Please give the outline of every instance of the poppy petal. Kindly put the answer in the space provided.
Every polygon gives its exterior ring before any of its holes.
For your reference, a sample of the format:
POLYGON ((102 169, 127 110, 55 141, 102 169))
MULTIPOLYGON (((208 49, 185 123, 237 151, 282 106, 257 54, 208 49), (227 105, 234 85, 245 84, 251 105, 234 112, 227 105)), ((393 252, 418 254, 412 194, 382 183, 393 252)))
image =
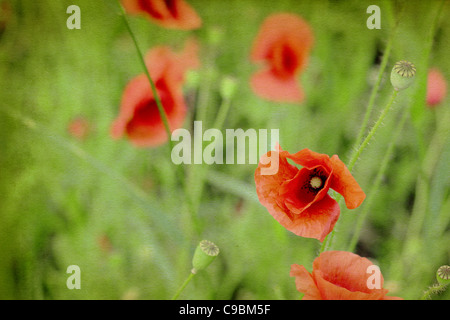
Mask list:
MULTIPOLYGON (((321 274, 325 280, 329 281, 339 286, 344 287, 351 291, 369 292, 370 291, 367 287, 367 280, 369 275, 367 272, 368 268, 374 264, 369 259, 361 257, 358 255, 351 252, 341 251, 326 251, 319 256, 313 263, 313 269, 320 270, 321 274)), ((381 276, 381 287, 383 284, 383 279, 381 276)))
POLYGON ((256 94, 268 100, 291 103, 300 102, 304 99, 304 93, 297 80, 297 76, 304 68, 307 62, 307 58, 313 42, 313 36, 310 28, 306 22, 300 17, 294 14, 288 13, 274 14, 265 19, 255 39, 250 57, 251 61, 257 63, 262 62, 264 69, 255 73, 250 80, 251 87, 256 94))
POLYGON ((168 46, 159 46, 153 48, 147 52, 144 59, 148 70, 152 78, 153 79, 166 78, 167 83, 174 85, 174 88, 180 88, 184 80, 184 77, 187 70, 198 68, 200 64, 198 57, 199 46, 197 41, 192 38, 186 41, 183 51, 179 53, 175 53, 168 46))
POLYGON ((385 296, 380 300, 404 300, 404 299, 400 297, 390 296, 385 296))
POLYGON ((361 292, 359 291, 353 292, 347 289, 334 284, 324 279, 320 274, 320 272, 313 271, 315 280, 319 291, 324 300, 380 300, 383 296, 380 294, 369 294, 365 292, 361 292))
POLYGON ((287 180, 293 179, 299 170, 296 167, 288 163, 285 157, 279 157, 279 167, 277 173, 272 175, 262 175, 261 172, 262 169, 270 166, 270 161, 266 161, 265 159, 271 159, 274 157, 279 156, 279 152, 275 151, 269 151, 267 154, 262 156, 255 173, 255 177, 256 191, 261 204, 268 208, 273 212, 280 212, 280 219, 283 214, 281 212, 285 212, 286 208, 283 203, 278 203, 277 200, 278 199, 280 186, 287 180))
POLYGON ((388 291, 382 288, 384 280, 381 274, 380 289, 369 289, 367 283, 370 273, 367 272, 368 268, 374 264, 367 259, 350 252, 340 251, 328 251, 321 254, 313 263, 313 275, 319 289, 323 297, 328 300, 380 300, 388 291))
POLYGON ((163 27, 184 30, 191 30, 199 28, 202 23, 201 19, 193 8, 183 0, 121 0, 124 8, 129 14, 144 14, 157 24, 163 27))
POLYGON ((324 168, 330 173, 332 169, 330 159, 328 155, 315 152, 305 148, 294 154, 290 154, 288 151, 283 151, 283 155, 288 158, 292 160, 297 164, 309 169, 311 169, 318 166, 322 166, 324 168))
POLYGON ((178 0, 178 14, 177 23, 173 27, 186 30, 191 30, 200 28, 202 24, 202 20, 195 10, 187 3, 183 0, 178 0))
POLYGON ((313 34, 307 22, 297 15, 289 13, 278 13, 270 16, 264 21, 256 38, 251 53, 251 58, 254 62, 267 60, 271 54, 272 48, 276 45, 280 38, 287 37, 293 38, 299 44, 301 44, 303 52, 309 52, 309 51, 313 44, 313 34))
POLYGON ((145 75, 141 75, 136 77, 129 81, 125 88, 122 98, 121 104, 120 113, 117 119, 113 122, 111 133, 114 138, 120 138, 124 134, 126 125, 133 116, 135 105, 145 97, 149 92, 150 86, 147 79, 145 75))
MULTIPOLYGON (((166 129, 161 117, 157 103, 149 80, 144 73, 135 77, 128 82, 123 93, 121 103, 119 115, 111 126, 111 136, 116 139, 126 134, 133 145, 140 147, 157 146, 164 143, 168 140, 166 129)), ((166 114, 170 130, 174 130, 182 126, 187 112, 187 107, 183 95, 182 87, 185 73, 188 69, 198 66, 197 52, 198 46, 194 40, 188 40, 183 51, 175 54, 169 47, 164 46, 156 47, 148 51, 145 58, 145 62, 156 89, 159 98, 166 114)))
POLYGON ((146 53, 144 58, 146 65, 148 71, 152 78, 153 79, 157 79, 162 78, 165 72, 171 67, 172 63, 176 56, 169 47, 163 46, 158 46, 151 49, 146 53))
POLYGON ((293 264, 291 267, 290 276, 295 277, 295 281, 296 287, 298 291, 304 293, 303 300, 322 300, 320 293, 316 285, 312 276, 306 269, 304 266, 293 264))
MULTIPOLYGON (((323 187, 317 192, 309 189, 309 187, 311 176, 315 170, 310 170, 306 168, 302 168, 293 179, 287 181, 280 187, 279 196, 284 197, 286 206, 295 214, 300 214, 316 202, 322 200, 329 190, 329 179, 322 181, 323 187)), ((321 167, 317 167, 313 169, 320 170, 321 167)))
POLYGON ((313 261, 313 271, 310 273, 302 266, 291 267, 291 276, 296 275, 296 286, 299 291, 305 293, 304 299, 314 299, 331 300, 401 300, 401 298, 395 297, 386 297, 388 290, 382 288, 383 282, 382 276, 380 273, 380 288, 369 288, 368 282, 370 276, 369 267, 374 265, 367 259, 359 256, 351 252, 339 251, 324 251, 313 261))
POLYGON ((278 155, 279 161, 279 170, 278 174, 263 176, 260 169, 265 168, 261 160, 255 173, 256 190, 260 201, 274 218, 288 230, 300 236, 314 238, 323 241, 333 228, 340 214, 339 204, 327 194, 329 188, 336 187, 338 192, 343 190, 349 207, 359 205, 365 195, 357 184, 346 186, 346 183, 356 183, 346 168, 336 155, 331 160, 328 155, 314 152, 308 149, 304 149, 294 154, 284 151, 277 144, 276 149, 268 154, 271 159, 273 155, 278 155), (289 164, 288 159, 304 167, 299 170, 296 166, 289 164))
MULTIPOLYGON (((125 133, 133 145, 140 147, 157 146, 166 142, 168 138, 166 131, 155 102, 150 84, 146 76, 142 74, 132 79, 125 88, 121 103, 121 107, 119 115, 112 125, 111 130, 111 136, 116 139, 122 137, 125 133)), ((171 90, 169 86, 160 84, 158 91, 163 106, 166 112, 170 128, 173 130, 180 127, 183 124, 187 109, 182 96, 179 90, 171 90)))
POLYGON ((336 154, 331 157, 331 164, 333 171, 333 175, 330 187, 334 190, 341 194, 344 198, 346 203, 347 208, 352 209, 359 207, 364 200, 366 196, 365 194, 348 169, 345 165, 339 158, 336 154))
MULTIPOLYGON (((338 203, 327 194, 326 194, 322 200, 314 203, 300 214, 292 215, 292 219, 283 226, 288 230, 299 236, 318 239, 321 243, 331 231, 339 218, 340 210, 338 203)), ((277 220, 282 224, 281 219, 277 220)))
POLYGON ((286 79, 277 77, 271 70, 263 70, 259 71, 252 75, 250 84, 255 93, 264 98, 273 101, 287 102, 290 103, 300 102, 304 99, 304 95, 303 91, 297 82, 295 77, 291 77, 286 79))
POLYGON ((140 14, 142 11, 142 9, 137 0, 121 0, 122 5, 127 13, 132 14, 140 14))

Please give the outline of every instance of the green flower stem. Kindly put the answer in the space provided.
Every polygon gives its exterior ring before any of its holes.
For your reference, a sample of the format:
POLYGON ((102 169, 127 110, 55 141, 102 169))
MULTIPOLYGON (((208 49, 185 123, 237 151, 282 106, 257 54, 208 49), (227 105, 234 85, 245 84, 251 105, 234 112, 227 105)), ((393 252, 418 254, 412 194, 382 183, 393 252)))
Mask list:
POLYGON ((213 76, 209 73, 209 69, 205 69, 206 70, 203 70, 201 76, 207 79, 207 81, 203 81, 202 85, 199 90, 198 97, 198 101, 196 106, 197 110, 196 120, 198 121, 202 121, 203 125, 206 126, 208 121, 207 120, 207 116, 208 106, 210 99, 210 95, 212 84, 212 80, 209 78, 213 76))
POLYGON ((191 272, 184 282, 172 298, 172 300, 176 300, 185 288, 187 285, 192 279, 195 275, 195 273, 191 272))
POLYGON ((369 119, 373 109, 376 96, 378 92, 387 64, 389 59, 390 53, 398 24, 399 23, 395 24, 393 32, 391 33, 387 44, 385 50, 380 66, 376 82, 372 89, 368 104, 361 127, 356 140, 355 146, 359 146, 361 143, 367 128, 369 119))
MULTIPOLYGON (((423 51, 422 66, 423 70, 428 70, 429 63, 432 50, 434 43, 436 33, 441 17, 445 12, 444 8, 447 1, 443 0, 439 2, 436 1, 436 6, 434 18, 429 25, 428 29, 429 31, 422 46, 424 47, 423 51)), ((420 116, 413 117, 413 123, 415 126, 416 132, 417 146, 419 153, 421 159, 426 155, 426 143, 424 139, 426 135, 424 131, 424 126, 420 116)), ((417 89, 416 93, 412 100, 416 102, 415 103, 412 108, 412 115, 418 112, 422 113, 425 108, 423 102, 426 98, 426 85, 423 85, 417 89)), ((418 77, 417 81, 422 84, 426 84, 427 72, 422 72, 417 75, 418 77)))
POLYGON ((406 235, 406 239, 405 243, 408 244, 412 239, 420 234, 427 210, 430 185, 430 181, 449 137, 450 133, 450 109, 446 109, 444 115, 439 118, 436 131, 433 136, 430 143, 421 169, 416 182, 416 198, 414 202, 413 208, 406 235))
POLYGON ((350 172, 353 168, 360 155, 364 149, 365 149, 383 121, 390 110, 395 99, 399 91, 393 90, 391 97, 388 103, 383 110, 380 116, 372 128, 367 136, 356 151, 350 160, 348 166, 347 166, 350 172))
MULTIPOLYGON (((188 208, 188 219, 187 223, 193 227, 193 232, 199 234, 201 230, 200 222, 198 218, 198 211, 200 204, 200 200, 204 182, 205 175, 204 165, 196 164, 191 164, 187 169, 185 181, 186 181, 184 191, 186 196, 186 200, 188 208)), ((213 64, 216 54, 216 48, 206 52, 203 67, 199 72, 201 80, 195 105, 195 121, 201 121, 203 129, 204 131, 208 125, 208 108, 210 103, 211 91, 213 87, 214 69, 213 64)))
MULTIPOLYGON (((377 131, 379 127, 384 120, 386 116, 390 110, 397 95, 399 91, 393 90, 389 101, 384 108, 380 116, 364 140, 359 146, 353 154, 347 166, 349 171, 351 172, 358 159, 363 151, 367 146, 377 131)), ((320 253, 330 249, 335 233, 335 230, 333 229, 330 234, 326 237, 321 246, 320 253)), ((335 199, 338 203, 341 208, 343 199, 341 195, 337 195, 335 199)))
POLYGON ((372 205, 386 170, 392 155, 395 148, 396 142, 401 134, 403 129, 403 127, 409 114, 409 108, 404 110, 404 111, 393 138, 390 143, 388 147, 379 169, 373 185, 369 193, 365 204, 362 211, 359 215, 354 232, 347 251, 353 252, 359 239, 364 222, 367 216, 368 212, 372 205))
POLYGON ((216 77, 214 65, 216 54, 217 56, 217 51, 216 47, 212 47, 211 49, 205 52, 203 67, 200 71, 200 77, 204 80, 200 82, 200 84, 196 106, 196 111, 195 120, 202 121, 204 127, 208 127, 208 107, 210 102, 211 92, 215 81, 214 77, 216 77))
MULTIPOLYGON (((133 41, 137 51, 139 59, 145 74, 150 84, 152 92, 156 102, 157 107, 165 129, 167 135, 169 148, 169 157, 171 157, 171 153, 173 149, 173 142, 171 138, 171 131, 168 119, 155 85, 146 65, 142 51, 139 46, 136 36, 131 27, 127 18, 126 13, 124 9, 119 0, 116 1, 120 9, 122 17, 129 33, 133 41)), ((187 184, 187 182, 184 178, 184 171, 181 166, 177 166, 175 172, 174 183, 182 183, 187 184)), ((181 193, 179 201, 183 204, 184 197, 181 193)), ((185 205, 189 207, 189 200, 185 205)))
MULTIPOLYGON (((190 177, 196 182, 192 182, 191 186, 190 186, 192 194, 192 205, 191 209, 193 216, 196 211, 197 212, 200 205, 200 202, 204 187, 204 182, 208 174, 209 166, 203 165, 193 165, 195 166, 190 173, 190 177)), ((222 102, 219 108, 216 119, 215 119, 213 128, 221 130, 222 128, 231 105, 231 99, 227 98, 223 98, 222 102)), ((191 217, 196 220, 195 216, 191 217)))
MULTIPOLYGON (((378 92, 389 58, 398 25, 399 20, 397 20, 391 33, 381 62, 376 82, 372 90, 360 130, 354 145, 350 158, 348 169, 351 171, 362 151, 368 143, 376 130, 375 126, 377 127, 383 121, 378 121, 364 141, 362 142, 364 134, 366 131, 371 114, 375 104, 374 104, 376 96, 378 92)), ((330 246, 334 236, 334 228, 329 236, 326 237, 322 244, 320 252, 327 250, 330 246)), ((335 198, 341 208, 343 198, 339 193, 335 198)), ((387 107, 390 108, 390 104, 391 104, 396 95, 395 91, 391 100, 387 107)), ((383 113, 382 115, 384 119, 383 113)))
POLYGON ((156 102, 158 110, 164 125, 169 142, 170 152, 173 148, 173 143, 171 139, 171 132, 167 116, 164 109, 160 98, 158 93, 154 82, 152 79, 145 62, 143 54, 140 48, 135 35, 130 25, 126 16, 126 12, 120 2, 120 0, 117 0, 117 3, 121 11, 121 15, 123 19, 129 33, 133 41, 136 48, 138 54, 139 60, 144 70, 144 72, 148 79, 151 86, 152 92, 156 102))
POLYGON ((225 98, 223 99, 216 118, 214 124, 214 128, 221 130, 222 130, 225 120, 230 108, 231 104, 231 99, 227 98, 225 98))

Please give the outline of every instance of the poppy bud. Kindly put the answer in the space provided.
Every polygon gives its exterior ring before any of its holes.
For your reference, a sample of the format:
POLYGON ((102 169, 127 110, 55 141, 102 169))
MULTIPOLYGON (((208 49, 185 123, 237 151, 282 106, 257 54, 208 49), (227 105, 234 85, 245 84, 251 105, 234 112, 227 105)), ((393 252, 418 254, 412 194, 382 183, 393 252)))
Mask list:
POLYGON ((396 63, 393 68, 391 74, 391 83, 396 91, 399 91, 405 89, 411 85, 414 79, 416 72, 416 67, 410 62, 402 60, 396 63))
POLYGON ((216 258, 219 253, 219 248, 213 242, 206 240, 202 240, 197 247, 194 254, 192 262, 193 266, 192 273, 196 273, 199 271, 203 270, 216 258))
POLYGON ((231 99, 233 96, 236 90, 237 83, 236 82, 232 77, 224 77, 221 82, 220 89, 221 96, 225 99, 231 99))
POLYGON ((218 45, 221 43, 224 37, 224 32, 221 28, 217 27, 211 27, 208 31, 207 35, 207 39, 211 45, 217 46, 218 45))
POLYGON ((442 285, 446 285, 450 284, 450 266, 446 265, 442 266, 437 270, 436 276, 438 283, 442 285))

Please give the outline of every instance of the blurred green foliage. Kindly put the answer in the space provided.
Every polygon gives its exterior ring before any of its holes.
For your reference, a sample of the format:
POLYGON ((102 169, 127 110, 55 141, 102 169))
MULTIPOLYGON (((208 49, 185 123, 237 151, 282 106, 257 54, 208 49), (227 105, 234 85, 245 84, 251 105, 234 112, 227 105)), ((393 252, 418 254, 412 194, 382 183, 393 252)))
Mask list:
MULTIPOLYGON (((253 177, 255 165, 218 165, 206 168, 188 164, 177 170, 168 157, 168 146, 137 150, 127 140, 113 141, 109 134, 110 126, 118 111, 122 91, 128 80, 142 72, 133 43, 119 15, 115 1, 61 1, 3 0, 0 27, 0 142, 0 299, 169 299, 190 272, 192 255, 200 239, 209 239, 220 247, 221 254, 208 269, 198 274, 181 295, 185 299, 297 299, 301 296, 289 274, 291 264, 303 264, 309 271, 321 245, 317 240, 297 237, 280 226, 257 201, 253 177), (85 140, 79 141, 68 133, 68 124, 79 115, 90 123, 90 132, 85 140), (71 3, 81 7, 81 30, 68 30, 66 9, 71 3), (81 290, 68 290, 66 267, 74 264, 81 268, 81 290), (191 198, 201 197, 194 214, 188 205, 191 198), (182 186, 175 173, 180 169, 189 184, 182 186)), ((347 160, 360 126, 383 52, 395 22, 399 23, 388 64, 370 123, 375 120, 392 90, 389 81, 390 69, 397 60, 410 60, 417 66, 417 82, 399 95, 394 109, 356 165, 353 174, 366 193, 370 192, 373 181, 402 112, 411 112, 401 135, 370 210, 355 252, 379 265, 391 295, 417 300, 435 280, 436 269, 450 262, 450 202, 449 198, 450 166, 449 123, 443 123, 449 112, 449 99, 433 110, 425 107, 426 75, 429 66, 437 66, 450 80, 449 43, 450 35, 449 2, 441 8, 441 1, 332 1, 188 0, 203 19, 203 28, 190 32, 163 29, 140 17, 129 17, 143 51, 157 45, 181 46, 188 37, 195 36, 200 40, 202 67, 198 83, 186 84, 185 91, 192 121, 199 103, 207 107, 207 124, 211 125, 221 102, 220 85, 222 78, 231 76, 239 83, 223 128, 280 128, 280 145, 291 153, 306 148, 347 160), (257 67, 249 63, 249 53, 260 24, 269 14, 281 11, 296 12, 309 22, 314 32, 315 40, 308 67, 300 79, 307 98, 301 105, 267 102, 253 95, 247 80, 257 67), (368 30, 366 9, 371 3, 381 7, 381 29, 368 30), (438 10, 440 14, 435 32, 430 33, 438 10), (219 43, 211 35, 214 31, 222 35, 219 43)), ((345 250, 362 207, 349 212, 343 207, 336 231, 334 249, 345 250)), ((449 289, 436 299, 450 299, 449 289)))

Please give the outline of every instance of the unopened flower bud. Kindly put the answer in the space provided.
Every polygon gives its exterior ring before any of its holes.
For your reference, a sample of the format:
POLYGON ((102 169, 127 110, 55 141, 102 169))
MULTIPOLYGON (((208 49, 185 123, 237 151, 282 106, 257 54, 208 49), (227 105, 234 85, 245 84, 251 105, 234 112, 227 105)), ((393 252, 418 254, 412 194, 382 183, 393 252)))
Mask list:
POLYGON ((202 240, 197 247, 194 254, 192 262, 193 266, 192 273, 195 273, 199 271, 203 270, 216 258, 219 253, 219 249, 213 242, 206 240, 202 240))
POLYGON ((237 84, 236 80, 234 78, 227 76, 222 79, 220 87, 220 92, 223 98, 226 99, 231 99, 233 96, 236 90, 237 84))
POLYGON ((391 83, 396 91, 399 91, 405 89, 410 86, 413 82, 416 74, 416 69, 414 65, 410 62, 402 60, 396 63, 393 68, 391 74, 391 83))
POLYGON ((214 46, 215 46, 219 45, 222 41, 224 37, 224 30, 219 27, 215 26, 208 29, 207 38, 210 44, 214 46))
POLYGON ((436 276, 438 282, 442 285, 446 285, 450 284, 450 266, 448 265, 443 265, 445 266, 441 266, 437 271, 436 276))

